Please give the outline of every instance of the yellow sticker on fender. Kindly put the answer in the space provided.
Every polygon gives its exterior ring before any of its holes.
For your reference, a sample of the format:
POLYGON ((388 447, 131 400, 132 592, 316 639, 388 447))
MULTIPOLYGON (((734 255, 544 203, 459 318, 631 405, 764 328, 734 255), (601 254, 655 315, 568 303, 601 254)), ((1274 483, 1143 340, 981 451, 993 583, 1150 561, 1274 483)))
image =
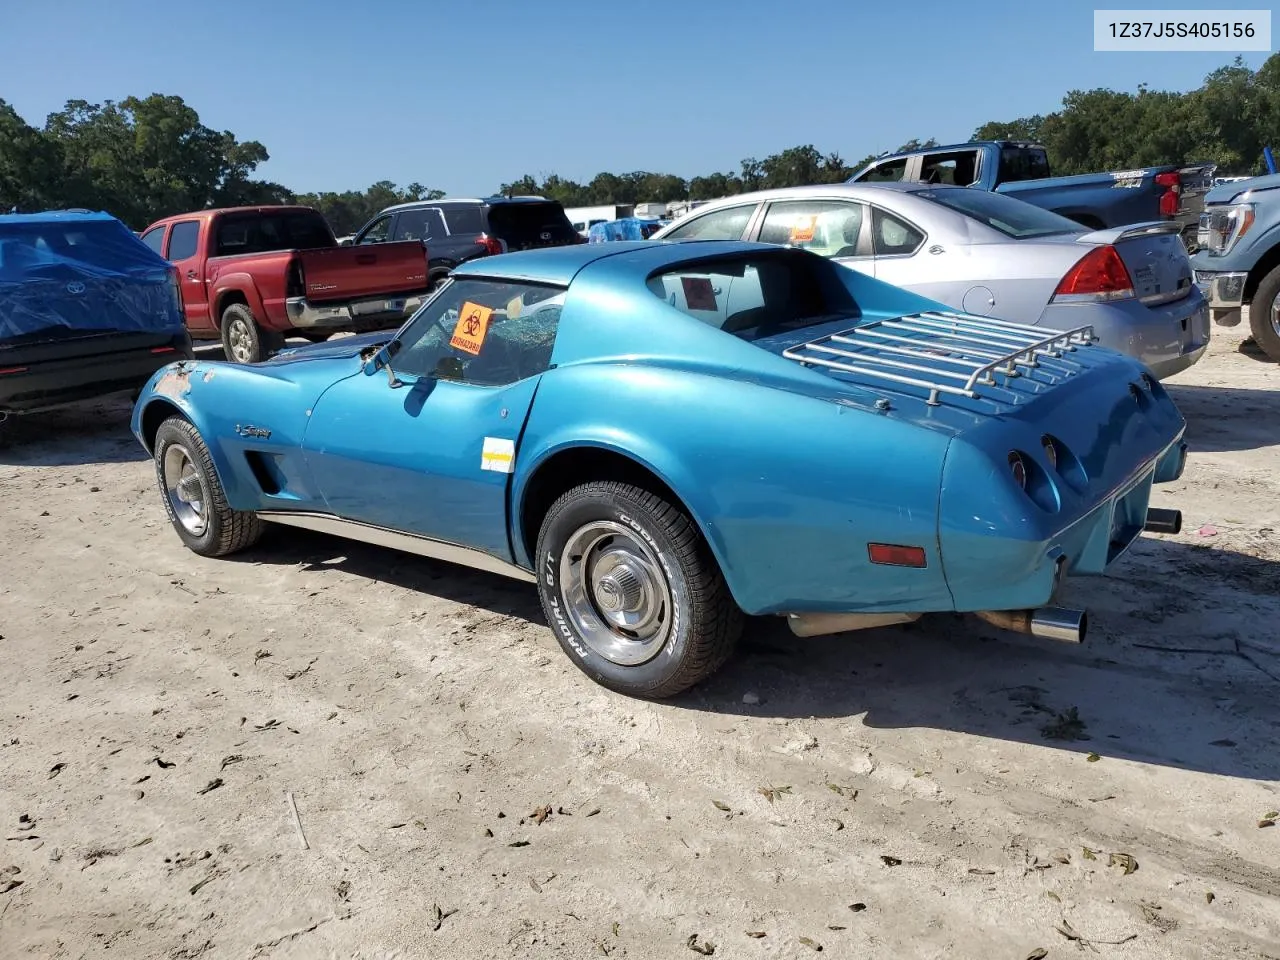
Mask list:
POLYGON ((492 309, 468 301, 464 303, 460 311, 458 321, 450 341, 450 346, 474 355, 479 355, 485 338, 492 313, 492 309))

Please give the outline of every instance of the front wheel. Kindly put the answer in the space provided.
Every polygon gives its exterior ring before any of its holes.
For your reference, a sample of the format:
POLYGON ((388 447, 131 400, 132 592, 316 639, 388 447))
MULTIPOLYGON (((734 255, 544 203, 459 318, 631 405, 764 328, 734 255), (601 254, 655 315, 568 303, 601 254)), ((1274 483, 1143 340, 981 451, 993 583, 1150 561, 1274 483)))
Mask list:
POLYGON ((1280 267, 1276 267, 1263 278, 1256 291, 1249 307, 1251 332, 1256 343, 1272 360, 1280 362, 1280 267))
POLYGON ((256 514, 232 509, 227 502, 225 491, 218 477, 209 451, 195 426, 185 419, 175 416, 164 421, 155 436, 154 457, 157 479, 168 517, 184 544, 195 553, 209 557, 223 556, 247 548, 259 540, 265 524, 256 514))
POLYGON ((569 490, 553 504, 542 524, 537 543, 537 577, 544 612, 563 649, 581 670, 600 684, 621 693, 654 699, 673 696, 712 675, 728 658, 742 630, 743 618, 705 541, 691 519, 677 507, 642 489, 618 482, 591 482, 569 490))

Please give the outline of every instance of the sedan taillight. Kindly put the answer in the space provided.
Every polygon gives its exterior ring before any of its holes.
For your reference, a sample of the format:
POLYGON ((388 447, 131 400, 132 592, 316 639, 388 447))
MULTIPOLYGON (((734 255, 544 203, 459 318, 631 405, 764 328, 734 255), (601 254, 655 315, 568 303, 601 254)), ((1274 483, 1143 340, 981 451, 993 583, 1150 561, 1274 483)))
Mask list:
POLYGON ((1095 302, 1130 298, 1134 296, 1133 282, 1127 268, 1113 245, 1108 244, 1093 249, 1072 267, 1059 283, 1051 299, 1055 302, 1095 302))

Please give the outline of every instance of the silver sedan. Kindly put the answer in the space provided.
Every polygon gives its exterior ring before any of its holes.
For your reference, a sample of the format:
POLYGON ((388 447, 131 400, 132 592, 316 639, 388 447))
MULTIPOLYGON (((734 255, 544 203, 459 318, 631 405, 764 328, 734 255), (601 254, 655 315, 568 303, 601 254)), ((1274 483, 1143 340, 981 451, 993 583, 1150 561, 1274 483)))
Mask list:
POLYGON ((972 188, 911 183, 885 183, 788 188, 744 194, 707 203, 654 235, 653 240, 740 239, 802 247, 834 259, 849 267, 969 313, 1062 330, 1090 324, 1102 344, 1140 359, 1162 380, 1193 365, 1207 349, 1210 329, 1207 303, 1197 284, 1176 223, 1157 222, 1096 231, 1021 200, 972 188))

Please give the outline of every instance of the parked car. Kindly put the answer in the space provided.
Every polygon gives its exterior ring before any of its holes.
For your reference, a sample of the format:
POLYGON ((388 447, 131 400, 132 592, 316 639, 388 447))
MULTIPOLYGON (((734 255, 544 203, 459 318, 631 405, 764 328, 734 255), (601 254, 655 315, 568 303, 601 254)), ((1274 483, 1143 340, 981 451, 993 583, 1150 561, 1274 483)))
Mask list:
POLYGON ((53 212, 0 216, 0 431, 9 417, 44 410, 120 391, 140 389, 157 369, 175 359, 192 357, 191 341, 184 328, 176 270, 138 240, 124 224, 106 213, 53 212))
POLYGON ((670 220, 650 218, 630 217, 593 225, 588 232, 588 243, 597 243, 649 239, 658 231, 669 224, 670 220))
POLYGON ((1178 513, 1147 509, 1152 484, 1177 479, 1185 463, 1184 421, 1163 387, 1138 362, 1093 343, 1088 326, 1059 332, 969 316, 800 250, 742 243, 637 241, 531 251, 469 262, 399 332, 289 349, 261 366, 176 363, 155 376, 134 409, 133 430, 155 462, 162 502, 182 543, 203 557, 227 555, 258 541, 268 523, 325 531, 537 582, 547 620, 568 656, 589 676, 615 690, 650 697, 671 696, 713 673, 729 656, 746 614, 783 616, 804 636, 911 621, 931 612, 970 611, 1000 626, 1075 643, 1087 634, 1087 613, 1050 607, 1065 576, 1103 574, 1145 529, 1178 530, 1178 513))
POLYGON ((166 218, 151 225, 142 235, 143 242, 178 266, 188 328, 193 338, 220 338, 229 361, 256 363, 281 347, 286 337, 294 334, 321 341, 336 332, 396 328, 419 306, 427 287, 427 253, 421 243, 392 244, 374 251, 340 248, 325 218, 312 208, 297 206, 266 206, 202 210, 166 218))
POLYGON ((1046 148, 1041 144, 1023 141, 991 141, 951 145, 885 155, 853 175, 847 183, 908 182, 963 186, 1009 194, 1095 229, 1166 219, 1194 232, 1199 209, 1183 211, 1191 197, 1184 196, 1182 178, 1178 168, 1173 165, 1052 178, 1046 148))
POLYGON ((910 183, 885 183, 792 188, 746 194, 715 201, 654 235, 654 239, 742 239, 804 247, 849 267, 971 313, 1062 330, 1089 323, 1103 345, 1128 353, 1149 366, 1159 379, 1169 377, 1199 361, 1209 343, 1208 309, 1174 224, 1159 222, 1091 232, 1070 220, 1010 197, 963 188, 910 183))
POLYGON ((1199 248, 1192 261, 1197 280, 1206 289, 1214 322, 1227 327, 1239 325, 1242 307, 1249 306, 1251 333, 1258 346, 1273 360, 1280 362, 1280 173, 1238 181, 1233 180, 1215 187, 1205 198, 1205 211, 1200 221, 1199 248))
POLYGON ((385 209, 356 233, 353 244, 357 246, 418 239, 427 244, 431 252, 428 289, 433 290, 459 265, 477 258, 512 251, 585 243, 585 239, 573 227, 559 202, 536 196, 496 197, 481 199, 454 199, 410 202, 385 209))

